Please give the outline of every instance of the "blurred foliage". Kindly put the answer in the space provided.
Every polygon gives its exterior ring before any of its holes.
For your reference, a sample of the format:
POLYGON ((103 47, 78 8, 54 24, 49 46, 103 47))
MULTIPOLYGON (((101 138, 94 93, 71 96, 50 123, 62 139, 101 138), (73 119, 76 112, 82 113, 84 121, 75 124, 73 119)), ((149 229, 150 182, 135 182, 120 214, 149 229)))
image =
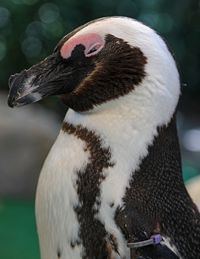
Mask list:
POLYGON ((34 212, 34 202, 26 201, 21 201, 17 200, 13 201, 9 200, 0 200, 0 258, 5 259, 35 259, 39 258, 39 251, 38 240, 36 230, 34 212))
POLYGON ((26 68, 45 57, 52 51, 59 39, 76 27, 88 21, 99 17, 117 15, 132 17, 141 21, 157 30, 167 41, 170 47, 176 55, 176 59, 181 73, 181 81, 185 85, 184 89, 188 94, 199 98, 200 94, 200 77, 198 71, 200 64, 200 5, 199 0, 177 0, 173 1, 161 0, 108 0, 104 1, 100 0, 57 0, 53 1, 35 0, 0 0, 0 89, 7 89, 7 81, 10 74, 14 73, 26 68))

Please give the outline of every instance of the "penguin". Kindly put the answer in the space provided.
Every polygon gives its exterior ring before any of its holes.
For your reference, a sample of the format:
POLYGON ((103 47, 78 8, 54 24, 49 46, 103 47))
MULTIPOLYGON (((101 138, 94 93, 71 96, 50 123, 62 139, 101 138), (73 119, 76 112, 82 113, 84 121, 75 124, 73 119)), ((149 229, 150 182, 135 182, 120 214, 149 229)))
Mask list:
POLYGON ((44 163, 39 179, 36 194, 36 218, 42 259, 93 259, 174 258, 195 259, 200 258, 200 215, 196 206, 186 191, 182 177, 181 158, 176 126, 176 113, 180 92, 179 74, 174 60, 164 41, 154 30, 133 19, 125 17, 105 17, 87 23, 68 34, 59 42, 51 55, 32 67, 10 77, 9 81, 10 89, 8 100, 9 107, 17 107, 35 102, 52 95, 59 95, 68 109, 58 136, 44 163), (130 250, 129 245, 134 245, 149 240, 156 234, 161 235, 162 241, 157 245, 144 246, 130 250))

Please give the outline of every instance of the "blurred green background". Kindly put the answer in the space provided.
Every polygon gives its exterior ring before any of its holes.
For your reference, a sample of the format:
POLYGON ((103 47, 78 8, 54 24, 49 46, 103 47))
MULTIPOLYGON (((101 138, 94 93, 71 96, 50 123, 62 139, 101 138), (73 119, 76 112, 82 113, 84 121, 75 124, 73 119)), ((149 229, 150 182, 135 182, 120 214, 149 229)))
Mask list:
POLYGON ((60 123, 67 109, 55 98, 49 98, 41 103, 32 105, 15 111, 8 108, 6 102, 6 97, 8 93, 8 86, 7 82, 10 75, 30 66, 50 54, 57 42, 66 34, 76 27, 88 21, 99 17, 116 15, 133 17, 157 30, 166 40, 175 57, 181 75, 182 95, 178 111, 178 126, 183 158, 184 178, 190 190, 196 201, 200 205, 199 184, 193 192, 192 178, 197 184, 200 173, 200 77, 199 73, 200 63, 200 0, 176 0, 172 1, 162 0, 83 0, 62 0, 50 1, 28 0, 0 0, 0 196, 0 259, 39 259, 39 251, 35 225, 34 210, 34 194, 40 169, 49 149, 58 133, 60 123))

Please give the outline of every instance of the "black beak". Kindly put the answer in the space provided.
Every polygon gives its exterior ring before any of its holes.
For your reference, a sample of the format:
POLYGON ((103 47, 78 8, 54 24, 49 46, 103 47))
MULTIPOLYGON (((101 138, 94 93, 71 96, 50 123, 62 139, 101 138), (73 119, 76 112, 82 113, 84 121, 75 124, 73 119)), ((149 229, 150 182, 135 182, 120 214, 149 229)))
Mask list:
POLYGON ((9 87, 10 89, 8 99, 8 105, 11 107, 17 106, 21 106, 35 102, 36 102, 47 96, 52 95, 57 95, 72 91, 71 90, 70 87, 66 87, 67 83, 72 75, 72 69, 64 64, 60 57, 59 57, 57 53, 54 53, 38 64, 33 66, 29 70, 24 70, 20 73, 10 76, 9 81, 9 87))

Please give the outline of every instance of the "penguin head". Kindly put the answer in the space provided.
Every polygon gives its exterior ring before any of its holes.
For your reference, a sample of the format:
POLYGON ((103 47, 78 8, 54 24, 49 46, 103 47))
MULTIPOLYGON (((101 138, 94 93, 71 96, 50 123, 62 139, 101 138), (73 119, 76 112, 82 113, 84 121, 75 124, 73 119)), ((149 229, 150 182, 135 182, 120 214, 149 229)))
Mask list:
POLYGON ((180 91, 179 77, 174 60, 166 45, 159 35, 152 29, 137 21, 126 17, 107 17, 95 20, 80 27, 65 36, 57 45, 53 53, 41 62, 18 74, 11 76, 9 80, 10 90, 8 101, 9 106, 20 106, 35 102, 45 97, 52 95, 60 95, 64 103, 73 110, 80 112, 88 112, 96 109, 100 109, 107 105, 111 104, 116 106, 120 105, 120 100, 129 96, 141 100, 141 106, 145 102, 155 102, 155 109, 161 109, 165 101, 172 111, 174 110, 177 103, 180 91))

